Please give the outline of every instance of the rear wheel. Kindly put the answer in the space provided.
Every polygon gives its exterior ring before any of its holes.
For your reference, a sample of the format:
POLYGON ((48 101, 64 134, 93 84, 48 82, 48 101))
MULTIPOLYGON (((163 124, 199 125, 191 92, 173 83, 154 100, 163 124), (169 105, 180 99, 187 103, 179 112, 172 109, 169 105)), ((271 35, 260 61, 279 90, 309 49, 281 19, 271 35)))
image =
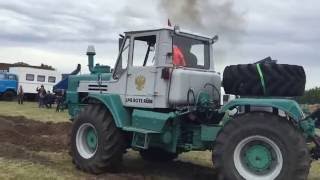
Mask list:
POLYGON ((171 161, 177 158, 178 156, 178 154, 176 153, 171 153, 166 151, 159 148, 148 148, 150 149, 142 150, 141 149, 140 154, 143 159, 147 161, 154 162, 164 162, 171 161))
POLYGON ((112 171, 116 169, 120 166, 122 160, 122 156, 125 150, 124 137, 121 131, 116 126, 113 119, 112 115, 106 110, 104 106, 100 105, 88 105, 84 110, 80 112, 78 116, 74 119, 71 134, 71 155, 76 166, 78 168, 87 172, 97 174, 110 170, 112 171))
POLYGON ((225 179, 230 180, 255 179, 256 180, 271 180, 275 179, 284 180, 302 180, 306 179, 309 172, 310 164, 310 158, 304 137, 302 135, 295 127, 291 125, 289 121, 268 113, 251 113, 240 116, 231 121, 226 125, 218 136, 216 140, 213 156, 214 161, 217 168, 225 179))
POLYGON ((6 101, 10 101, 14 100, 15 96, 16 98, 16 93, 10 90, 8 92, 7 90, 4 94, 3 92, 2 99, 6 101))
POLYGON ((305 88, 306 80, 306 76, 303 67, 295 65, 281 64, 268 63, 259 64, 259 69, 257 64, 243 64, 227 66, 224 71, 223 76, 223 83, 224 89, 227 94, 232 94, 244 96, 299 96, 303 95, 305 88))

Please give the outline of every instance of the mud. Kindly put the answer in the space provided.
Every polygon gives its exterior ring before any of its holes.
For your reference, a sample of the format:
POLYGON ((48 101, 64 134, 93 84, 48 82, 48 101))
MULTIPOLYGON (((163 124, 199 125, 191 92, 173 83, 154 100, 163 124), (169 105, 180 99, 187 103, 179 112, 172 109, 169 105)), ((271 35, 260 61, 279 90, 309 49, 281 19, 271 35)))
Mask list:
MULTIPOLYGON (((0 116, 0 158, 25 160, 29 162, 38 163, 47 166, 48 168, 57 167, 64 163, 68 163, 66 167, 74 167, 71 160, 68 156, 64 162, 60 162, 38 152, 42 152, 52 154, 65 155, 68 151, 69 132, 72 124, 68 122, 60 123, 41 122, 23 117, 14 117, 0 116)), ((192 179, 198 179, 198 180, 211 178, 212 179, 216 179, 216 174, 212 167, 203 166, 178 160, 173 162, 163 163, 156 163, 143 161, 139 156, 137 152, 129 151, 124 156, 124 162, 120 172, 114 173, 105 173, 97 176, 88 174, 84 174, 74 168, 71 173, 79 174, 77 176, 87 179, 104 179, 125 180, 130 179, 134 180, 171 179, 181 179, 185 180, 192 179)))
POLYGON ((7 148, 5 144, 9 144, 23 147, 27 150, 33 151, 37 151, 58 152, 66 151, 68 146, 68 134, 72 123, 67 122, 61 123, 42 122, 36 121, 22 117, 12 117, 0 116, 0 141, 1 145, 0 148, 0 152, 7 148))

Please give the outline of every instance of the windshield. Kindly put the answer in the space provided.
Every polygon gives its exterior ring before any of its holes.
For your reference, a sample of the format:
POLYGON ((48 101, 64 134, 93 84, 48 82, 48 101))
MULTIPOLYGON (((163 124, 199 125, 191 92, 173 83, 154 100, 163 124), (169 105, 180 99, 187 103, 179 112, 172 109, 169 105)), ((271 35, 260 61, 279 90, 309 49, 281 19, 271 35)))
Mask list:
POLYGON ((5 78, 5 74, 0 74, 0 80, 4 80, 5 78))
POLYGON ((210 62, 209 53, 210 47, 209 42, 205 41, 203 41, 191 38, 177 35, 173 35, 173 64, 179 66, 202 69, 209 69, 210 67, 210 62))

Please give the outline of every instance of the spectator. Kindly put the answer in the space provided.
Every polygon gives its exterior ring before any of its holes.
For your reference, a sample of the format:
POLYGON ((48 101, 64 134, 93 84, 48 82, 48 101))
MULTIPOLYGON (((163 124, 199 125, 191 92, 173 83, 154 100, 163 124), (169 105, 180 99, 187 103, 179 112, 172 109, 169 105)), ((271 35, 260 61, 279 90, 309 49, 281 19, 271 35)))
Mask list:
POLYGON ((53 94, 49 91, 46 93, 46 95, 44 99, 45 106, 48 108, 52 108, 52 104, 54 104, 54 100, 55 98, 53 94))
POLYGON ((56 111, 57 112, 63 111, 64 109, 64 93, 65 95, 64 90, 59 91, 61 92, 57 92, 56 97, 57 104, 56 111))
POLYGON ((45 90, 43 85, 42 84, 40 88, 37 88, 38 96, 39 100, 38 98, 39 102, 39 108, 43 108, 45 104, 44 100, 46 95, 46 90, 45 90))
POLYGON ((24 92, 22 86, 21 84, 18 89, 17 96, 18 94, 18 104, 23 104, 23 102, 24 92))

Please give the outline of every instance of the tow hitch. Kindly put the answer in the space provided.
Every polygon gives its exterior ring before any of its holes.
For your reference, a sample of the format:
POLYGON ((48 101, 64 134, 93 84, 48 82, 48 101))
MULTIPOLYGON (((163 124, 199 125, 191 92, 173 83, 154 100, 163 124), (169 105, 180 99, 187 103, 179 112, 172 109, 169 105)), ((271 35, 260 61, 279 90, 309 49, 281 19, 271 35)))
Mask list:
POLYGON ((314 141, 315 147, 312 148, 310 152, 313 159, 316 160, 320 159, 320 138, 316 133, 316 129, 320 129, 320 120, 319 122, 320 116, 320 109, 319 109, 314 112, 299 122, 299 125, 308 139, 312 140, 313 143, 314 141))

